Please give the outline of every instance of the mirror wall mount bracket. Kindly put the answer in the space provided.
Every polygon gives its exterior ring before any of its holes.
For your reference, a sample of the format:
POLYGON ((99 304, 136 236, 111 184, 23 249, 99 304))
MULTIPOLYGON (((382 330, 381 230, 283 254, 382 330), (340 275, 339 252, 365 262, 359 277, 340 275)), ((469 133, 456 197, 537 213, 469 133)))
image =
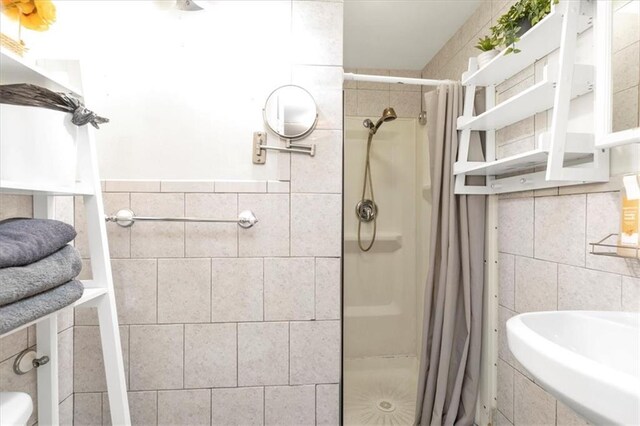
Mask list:
POLYGON ((273 146, 267 145, 267 133, 258 131, 253 133, 253 141, 252 158, 254 164, 265 164, 266 160, 267 150, 274 150, 278 151, 310 155, 311 157, 315 156, 316 144, 305 145, 292 143, 291 140, 286 140, 286 144, 285 147, 273 146))

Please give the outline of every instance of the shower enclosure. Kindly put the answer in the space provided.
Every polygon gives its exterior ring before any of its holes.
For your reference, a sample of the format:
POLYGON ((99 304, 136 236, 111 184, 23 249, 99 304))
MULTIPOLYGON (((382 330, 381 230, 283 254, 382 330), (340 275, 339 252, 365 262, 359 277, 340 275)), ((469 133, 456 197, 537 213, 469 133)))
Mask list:
POLYGON ((416 117, 396 117, 392 104, 377 116, 345 116, 344 191, 344 305, 343 414, 345 425, 389 424, 412 425, 415 407, 424 287, 426 278, 427 238, 430 210, 430 192, 426 130, 416 117))

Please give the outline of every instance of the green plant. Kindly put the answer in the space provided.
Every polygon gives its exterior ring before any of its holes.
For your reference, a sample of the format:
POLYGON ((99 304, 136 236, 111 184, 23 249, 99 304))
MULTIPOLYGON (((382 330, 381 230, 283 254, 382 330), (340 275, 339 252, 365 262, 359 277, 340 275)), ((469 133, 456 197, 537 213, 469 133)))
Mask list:
POLYGON ((494 37, 486 36, 485 37, 479 38, 477 45, 475 47, 480 50, 484 52, 490 51, 495 49, 498 45, 497 41, 494 37))
POLYGON ((503 15, 499 18, 496 24, 491 28, 492 36, 496 41, 498 46, 504 46, 506 50, 505 54, 516 53, 521 52, 515 45, 520 40, 519 31, 523 28, 520 26, 528 21, 532 27, 550 13, 552 3, 557 4, 560 0, 519 0, 503 15))

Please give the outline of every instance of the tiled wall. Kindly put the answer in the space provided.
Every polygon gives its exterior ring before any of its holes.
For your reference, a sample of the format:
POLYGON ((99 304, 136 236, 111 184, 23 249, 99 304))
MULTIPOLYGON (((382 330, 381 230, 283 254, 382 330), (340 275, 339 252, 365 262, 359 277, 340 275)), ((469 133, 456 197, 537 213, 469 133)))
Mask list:
MULTIPOLYGON (((234 219, 243 209, 251 209, 260 221, 248 231, 231 224, 136 223, 132 228, 121 228, 111 222, 108 226, 117 303, 133 423, 138 424, 246 424, 338 424, 340 364, 340 303, 341 195, 337 193, 290 193, 286 182, 107 182, 104 196, 107 213, 128 207, 140 215, 195 216, 234 219)), ((74 363, 75 425, 109 423, 105 383, 95 313, 87 309, 76 309, 74 363)), ((79 250, 87 256, 85 235, 80 227, 79 250)), ((326 142, 341 146, 339 138, 326 142)), ((77 224, 84 222, 79 214, 77 224)))
MULTIPOLYGON (((588 243, 618 231, 621 178, 615 175, 608 184, 568 187, 512 194, 501 197, 499 205, 499 323, 498 408, 494 420, 497 425, 552 425, 587 424, 582 418, 542 389, 512 356, 506 343, 505 320, 518 313, 533 311, 573 309, 640 310, 640 263, 590 255, 588 243)), ((639 35, 638 21, 621 22, 620 14, 616 13, 614 41, 614 71, 617 83, 614 88, 614 130, 638 125, 639 35)), ((490 26, 513 2, 486 0, 475 13, 423 70, 423 78, 458 78, 467 67, 468 58, 479 53, 474 47, 477 37, 488 33, 490 26)), ((505 157, 533 148, 536 135, 547 128, 547 114, 542 113, 500 130, 496 134, 498 157, 505 157)), ((496 88, 498 101, 503 101, 533 84, 539 77, 543 61, 539 61, 496 88)), ((612 155, 612 171, 631 171, 622 155, 612 155)))
MULTIPOLYGON (((34 326, 12 334, 0 340, 0 391, 18 391, 28 393, 34 402, 34 412, 29 421, 29 425, 35 424, 37 420, 36 377, 36 370, 33 369, 24 375, 16 375, 13 370, 13 365, 17 354, 28 348, 36 348, 36 331, 34 326)), ((73 310, 69 309, 60 313, 58 317, 59 395, 60 425, 71 425, 73 421, 73 350, 74 340, 73 323, 74 319, 73 310)), ((6 195, 0 195, 0 220, 15 217, 33 217, 32 201, 31 197, 6 195)), ((57 198, 55 202, 57 219, 73 224, 72 200, 57 198)))
MULTIPOLYGON (((422 109, 421 102, 421 86, 411 85, 404 85, 355 81, 344 81, 345 111, 345 116, 364 116, 374 118, 380 116, 386 107, 392 106, 399 117, 417 118, 422 109)), ((421 70, 360 69, 345 69, 345 72, 389 76, 389 75, 401 77, 421 78, 421 70)))

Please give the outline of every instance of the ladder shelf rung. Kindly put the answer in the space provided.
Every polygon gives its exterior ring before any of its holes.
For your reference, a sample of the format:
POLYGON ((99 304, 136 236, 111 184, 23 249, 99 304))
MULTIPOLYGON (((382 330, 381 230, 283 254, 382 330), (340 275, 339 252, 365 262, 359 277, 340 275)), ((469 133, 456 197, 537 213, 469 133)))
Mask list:
MULTIPOLYGON (((550 77, 550 73, 545 70, 545 76, 542 81, 475 117, 462 116, 458 118, 458 131, 467 129, 483 131, 499 129, 533 115, 547 110, 553 107, 554 101, 556 82, 550 77)), ((572 99, 585 94, 593 90, 593 65, 575 65, 571 95, 572 99)))
POLYGON ((17 181, 0 180, 0 193, 20 195, 35 195, 40 194, 64 196, 75 196, 94 195, 94 191, 87 185, 78 182, 75 186, 67 186, 53 185, 45 183, 15 182, 17 181))

